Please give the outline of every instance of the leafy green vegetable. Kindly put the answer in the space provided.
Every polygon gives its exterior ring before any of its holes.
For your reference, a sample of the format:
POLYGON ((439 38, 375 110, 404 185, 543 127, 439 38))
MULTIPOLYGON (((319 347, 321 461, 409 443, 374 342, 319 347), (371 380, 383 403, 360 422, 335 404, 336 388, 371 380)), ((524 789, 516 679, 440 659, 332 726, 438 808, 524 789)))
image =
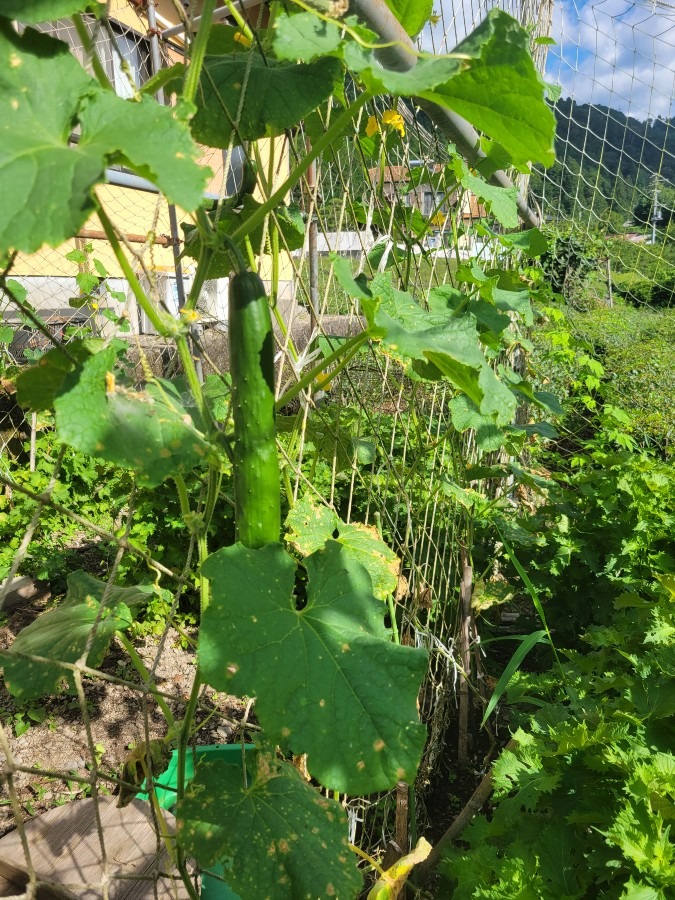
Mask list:
POLYGON ((405 364, 412 365, 414 372, 424 378, 436 380, 444 376, 476 404, 481 414, 489 418, 498 425, 511 421, 517 403, 510 390, 500 382, 481 351, 475 319, 468 315, 456 317, 450 309, 445 313, 436 305, 433 311, 424 310, 411 295, 393 288, 390 275, 376 276, 367 286, 353 279, 349 262, 343 259, 334 259, 334 269, 336 276, 347 292, 358 298, 369 324, 369 333, 373 339, 380 341, 384 350, 405 364))
POLYGON ((53 409, 55 399, 61 388, 66 375, 74 370, 77 363, 84 363, 91 354, 103 348, 103 341, 93 340, 89 341, 72 341, 65 352, 59 348, 54 348, 43 355, 37 363, 23 370, 17 378, 17 398, 21 405, 35 411, 53 409))
POLYGON ((454 110, 503 147, 516 165, 531 162, 540 162, 550 166, 554 161, 553 141, 555 129, 555 118, 544 100, 545 86, 534 65, 529 50, 529 34, 510 15, 494 8, 479 26, 455 48, 455 52, 469 56, 455 76, 435 88, 421 90, 420 96, 454 110))
POLYGON ((141 103, 122 100, 89 77, 64 43, 28 28, 21 36, 0 19, 0 191, 4 199, 0 219, 0 253, 13 249, 31 253, 47 243, 55 247, 77 232, 95 206, 91 188, 104 178, 105 165, 122 161, 141 175, 156 182, 171 200, 193 210, 201 200, 208 172, 196 164, 196 148, 185 126, 175 118, 172 110, 144 97, 141 103), (69 146, 70 133, 78 121, 81 125, 81 136, 76 146, 69 146))
POLYGON ((308 770, 328 788, 354 794, 383 790, 414 775, 424 743, 424 730, 417 721, 416 697, 427 664, 424 652, 392 644, 384 625, 384 608, 373 597, 369 573, 339 544, 331 540, 304 560, 306 602, 295 598, 296 564, 279 544, 269 544, 257 551, 238 545, 216 551, 203 566, 203 572, 211 581, 213 597, 203 616, 199 644, 199 665, 204 678, 216 689, 257 696, 256 712, 268 738, 299 754, 308 753, 308 770))
POLYGON ((508 188, 491 185, 481 177, 472 174, 463 159, 457 157, 452 161, 451 166, 460 184, 468 191, 488 204, 490 210, 497 220, 506 228, 517 228, 519 221, 516 200, 518 191, 515 186, 508 188))
POLYGON ((236 141, 254 140, 272 134, 277 134, 298 123, 330 95, 341 68, 338 60, 329 58, 306 64, 295 64, 262 57, 255 49, 249 52, 219 56, 207 55, 201 80, 197 112, 192 123, 193 134, 197 140, 213 147, 227 147, 234 132, 236 141))
POLYGON ((278 60, 310 62, 320 56, 335 52, 342 44, 342 36, 338 25, 322 20, 311 12, 300 12, 293 15, 280 11, 274 20, 274 51, 278 60))

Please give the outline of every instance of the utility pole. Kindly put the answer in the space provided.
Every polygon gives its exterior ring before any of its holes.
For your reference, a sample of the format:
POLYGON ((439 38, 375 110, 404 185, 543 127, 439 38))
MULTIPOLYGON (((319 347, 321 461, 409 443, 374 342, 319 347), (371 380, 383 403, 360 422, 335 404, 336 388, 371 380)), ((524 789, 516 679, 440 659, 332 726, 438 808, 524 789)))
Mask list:
POLYGON ((656 233, 657 225, 662 219, 662 214, 659 202, 659 176, 655 174, 652 176, 653 188, 653 197, 651 221, 652 225, 652 234, 651 243, 653 247, 656 243, 656 233))

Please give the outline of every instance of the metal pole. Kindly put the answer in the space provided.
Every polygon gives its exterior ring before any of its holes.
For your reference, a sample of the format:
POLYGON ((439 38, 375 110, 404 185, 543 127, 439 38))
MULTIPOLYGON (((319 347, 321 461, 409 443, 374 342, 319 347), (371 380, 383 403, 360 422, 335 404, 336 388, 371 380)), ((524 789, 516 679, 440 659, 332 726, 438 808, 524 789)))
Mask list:
MULTIPOLYGON (((351 9, 370 27, 378 34, 382 42, 390 45, 375 52, 376 56, 384 67, 397 71, 408 71, 417 64, 417 50, 405 31, 393 15, 383 0, 351 0, 351 9)), ((470 123, 450 110, 420 98, 416 98, 416 102, 426 113, 443 133, 453 142, 471 165, 475 165, 486 156, 479 146, 479 135, 470 123)), ((522 195, 518 194, 517 201, 518 215, 527 226, 536 227, 540 225, 539 215, 531 209, 522 195)), ((512 182, 502 169, 490 175, 490 182, 500 187, 513 188, 512 182)))
MULTIPOLYGON (((176 293, 179 309, 184 308, 186 297, 181 257, 179 229, 176 209, 173 204, 168 204, 168 210, 175 275, 176 287, 176 293)), ((150 57, 153 76, 162 68, 159 43, 156 14, 156 0, 148 0, 147 14, 150 37, 150 57)), ((190 330, 190 342, 198 379, 201 384, 204 380, 203 367, 199 351, 203 329, 201 325, 195 325, 190 330)), ((160 88, 155 95, 158 102, 164 105, 165 101, 164 90, 160 88)))
MULTIPOLYGON (((177 216, 174 204, 169 204, 168 208, 170 229, 175 270, 178 303, 180 308, 185 305, 185 293, 182 266, 180 255, 180 242, 177 216)), ((147 15, 150 37, 150 57, 151 75, 155 75, 163 68, 159 48, 159 40, 157 28, 156 9, 156 0, 147 0, 147 15)), ((164 89, 160 87, 155 95, 159 104, 165 105, 164 89)))
MULTIPOLYGON (((316 162, 312 162, 307 174, 307 184, 309 197, 308 212, 311 213, 308 226, 308 253, 309 275, 310 313, 312 332, 317 327, 320 313, 318 247, 317 241, 318 231, 316 212, 316 162)), ((307 153, 311 152, 311 143, 307 139, 307 153)))

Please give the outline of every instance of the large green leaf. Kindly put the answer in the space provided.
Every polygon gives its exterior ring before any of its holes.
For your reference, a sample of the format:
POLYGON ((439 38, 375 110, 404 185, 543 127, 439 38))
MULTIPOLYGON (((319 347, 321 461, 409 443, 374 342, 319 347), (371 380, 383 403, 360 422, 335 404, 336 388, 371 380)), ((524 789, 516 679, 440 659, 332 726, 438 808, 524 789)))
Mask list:
POLYGON ((147 98, 142 102, 126 101, 101 88, 82 68, 64 43, 28 28, 21 37, 0 20, 0 197, 0 253, 14 249, 31 253, 45 243, 56 246, 77 232, 93 209, 92 187, 103 179, 106 165, 124 161, 136 171, 158 183, 171 199, 189 209, 199 205, 208 173, 195 163, 196 148, 185 125, 176 120, 171 109, 160 106, 147 98), (71 131, 80 122, 81 135, 77 145, 69 146, 71 131))
POLYGON ((501 383, 487 362, 481 349, 475 318, 470 315, 455 316, 452 310, 443 311, 439 304, 435 303, 432 310, 424 310, 410 294, 394 289, 389 275, 376 276, 368 286, 353 279, 348 261, 336 259, 333 264, 336 276, 347 292, 359 299, 369 324, 369 333, 390 354, 405 364, 412 363, 414 371, 420 376, 429 379, 447 378, 476 404, 481 414, 490 418, 497 424, 505 424, 512 420, 516 405, 515 399, 509 389, 501 383))
POLYGON ((374 596, 383 601, 396 589, 400 567, 400 560, 379 536, 376 528, 358 523, 344 523, 332 509, 312 503, 311 496, 307 495, 294 505, 287 517, 286 524, 290 531, 286 538, 304 557, 323 547, 328 540, 334 539, 344 546, 345 550, 365 567, 371 576, 374 596))
POLYGON ((554 163, 555 117, 545 101, 545 87, 534 65, 529 49, 529 34, 516 20, 501 10, 493 9, 479 26, 454 50, 469 57, 457 73, 441 86, 422 91, 420 96, 453 110, 465 118, 477 128, 501 144, 516 165, 531 162, 554 163))
POLYGON ((308 769, 324 786, 354 795, 387 789, 399 780, 412 781, 424 744, 424 729, 418 722, 416 703, 420 682, 427 666, 424 652, 392 643, 384 624, 384 608, 373 596, 369 573, 338 543, 331 541, 304 560, 306 597, 295 598, 296 563, 278 543, 254 551, 239 544, 216 551, 203 565, 203 573, 211 580, 213 597, 202 618, 199 646, 199 663, 203 678, 216 689, 257 697, 256 713, 268 737, 297 753, 308 753, 308 769))
POLYGON ((337 59, 326 58, 306 64, 296 64, 262 57, 255 49, 247 53, 206 56, 197 100, 198 110, 192 122, 193 133, 198 141, 213 147, 228 147, 234 130, 236 141, 255 140, 273 133, 279 133, 297 124, 331 94, 342 67, 337 59))
POLYGON ((102 91, 84 104, 80 117, 82 132, 78 148, 82 152, 95 155, 111 163, 120 161, 155 184, 169 200, 189 211, 200 205, 206 183, 211 173, 208 168, 198 165, 199 152, 186 125, 177 119, 173 108, 158 104, 153 97, 144 96, 137 100, 123 100, 109 91, 102 91))
POLYGON ((401 24, 408 35, 413 36, 417 35, 422 29, 428 20, 432 12, 433 6, 433 0, 384 0, 401 24))
POLYGON ((461 395, 452 399, 449 405, 453 426, 458 432, 462 433, 470 429, 475 430, 476 442, 478 447, 485 452, 497 450, 503 445, 505 438, 504 432, 492 422, 492 420, 482 415, 468 397, 461 395))
POLYGON ((56 347, 50 350, 40 358, 38 362, 23 370, 17 378, 17 400, 22 407, 37 411, 52 409, 57 395, 67 374, 73 371, 78 363, 83 363, 94 353, 103 348, 103 341, 93 339, 82 341, 72 341, 66 350, 56 347))
POLYGON ((274 21, 274 52, 278 60, 311 62, 315 58, 337 51, 342 41, 340 28, 331 22, 327 22, 310 12, 303 12, 291 15, 280 10, 274 21))
POLYGON ((31 24, 51 21, 81 12, 101 13, 105 11, 106 4, 97 0, 2 0, 0 14, 10 20, 15 19, 23 23, 31 24))
POLYGON ((114 631, 126 629, 133 621, 130 607, 148 600, 153 591, 153 586, 111 587, 81 570, 68 575, 68 589, 66 597, 56 608, 45 613, 21 631, 9 649, 0 655, 0 662, 4 668, 5 685, 13 695, 22 700, 33 699, 56 691, 64 678, 72 684, 72 674, 58 663, 74 663, 89 649, 86 659, 87 665, 95 668, 102 662, 114 631), (54 662, 44 662, 27 659, 24 655, 44 657, 54 662), (105 608, 100 607, 105 597, 105 608))
POLYGON ((149 385, 145 392, 137 392, 114 384, 115 352, 109 348, 91 357, 81 366, 66 375, 54 404, 58 437, 79 451, 135 471, 139 483, 146 487, 155 487, 170 475, 190 471, 206 456, 209 446, 195 427, 185 408, 160 385, 149 385))
POLYGON ((247 770, 252 777, 248 786, 244 788, 241 767, 227 765, 223 759, 200 763, 177 811, 179 844, 204 867, 222 864, 226 881, 242 899, 307 900, 319 897, 354 898, 361 888, 362 880, 347 842, 347 818, 339 803, 327 799, 305 781, 291 764, 264 757, 260 751, 255 751, 246 758, 247 770))
POLYGON ((516 201, 518 192, 515 186, 508 188, 491 185, 481 177, 472 174, 463 159, 456 157, 450 165, 455 175, 462 186, 487 204, 491 212, 500 223, 506 228, 514 228, 518 226, 519 220, 516 201))

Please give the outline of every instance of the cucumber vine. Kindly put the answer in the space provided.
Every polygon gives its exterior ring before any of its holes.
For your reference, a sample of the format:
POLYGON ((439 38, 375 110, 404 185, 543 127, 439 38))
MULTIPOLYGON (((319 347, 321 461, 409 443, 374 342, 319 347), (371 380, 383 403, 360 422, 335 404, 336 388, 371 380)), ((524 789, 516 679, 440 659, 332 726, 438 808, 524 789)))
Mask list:
MULTIPOLYGON (((206 0, 176 107, 162 107, 145 95, 126 101, 114 95, 93 47, 94 80, 60 41, 27 27, 20 36, 0 12, 0 130, 5 151, 0 161, 0 255, 35 252, 44 242, 56 246, 74 235, 94 210, 137 303, 159 334, 174 342, 183 369, 180 382, 154 378, 139 391, 118 365, 115 349, 104 340, 73 341, 66 352, 56 347, 18 378, 18 400, 29 410, 53 410, 59 439, 76 450, 133 472, 139 485, 151 488, 173 478, 187 529, 197 543, 201 610, 197 673, 182 719, 175 719, 159 694, 154 696, 167 721, 167 741, 178 748, 177 859, 191 897, 196 895, 185 865, 189 855, 203 868, 224 864, 224 878, 241 898, 356 897, 363 879, 348 845, 345 809, 302 778, 286 758, 305 755, 310 776, 332 794, 366 794, 413 782, 426 740, 416 701, 427 663, 425 651, 395 642, 385 620, 392 596, 376 596, 367 560, 349 539, 349 526, 320 530, 321 510, 295 511, 294 553, 282 542, 280 477, 275 432, 274 339, 266 288, 254 268, 268 233, 278 253, 279 234, 296 227, 286 205, 289 194, 321 154, 338 142, 376 96, 421 97, 467 116, 517 164, 551 161, 554 122, 529 51, 529 36, 513 18, 496 9, 450 56, 424 56, 407 72, 389 71, 376 59, 380 39, 353 16, 340 22, 301 3, 301 12, 273 2, 272 27, 251 41, 238 26, 210 25, 215 0, 206 0), (169 317, 144 290, 120 242, 115 224, 95 192, 107 166, 120 163, 153 181, 170 202, 192 212, 191 250, 200 263, 181 318, 169 317), (238 207, 224 201, 208 212, 201 201, 208 173, 198 165, 198 142, 220 149, 268 138, 274 144, 318 109, 329 123, 276 189, 266 180, 261 203, 247 195, 238 207), (202 763, 186 785, 186 760, 201 686, 254 697, 263 736, 243 771, 219 761, 202 763), (230 266, 229 324, 232 422, 219 417, 195 369, 189 333, 201 285, 223 257, 230 266), (232 457, 237 541, 226 548, 209 546, 216 501, 232 457), (26 196, 22 166, 28 158, 39 175, 26 196), (203 478, 202 495, 186 490, 188 480, 203 478), (77 147, 68 147, 74 125, 81 130, 77 147)), ((317 382, 328 367, 343 368, 364 343, 398 360, 415 378, 450 383, 475 419, 497 430, 510 426, 519 393, 529 396, 522 380, 497 376, 484 351, 497 308, 516 309, 525 301, 516 291, 481 288, 481 304, 457 302, 456 292, 439 292, 427 306, 395 286, 390 274, 355 279, 346 260, 335 260, 335 275, 364 318, 364 330, 307 371, 276 402, 277 410, 317 382)), ((117 633, 144 683, 148 675, 124 634, 153 587, 119 588, 74 572, 65 602, 24 629, 2 659, 7 687, 24 700, 58 690, 63 678, 98 667, 117 633)), ((104 15, 102 5, 85 0, 26 0, 19 18, 29 27, 54 11, 73 17, 84 40, 84 11, 104 15)), ((509 223, 515 216, 515 192, 491 186, 476 173, 471 186, 509 223)), ((140 772, 156 771, 156 747, 140 772)), ((403 15, 403 25, 415 32, 421 24, 403 15)), ((470 177, 460 166, 452 182, 470 177)), ((154 567, 150 578, 173 575, 154 567)))

